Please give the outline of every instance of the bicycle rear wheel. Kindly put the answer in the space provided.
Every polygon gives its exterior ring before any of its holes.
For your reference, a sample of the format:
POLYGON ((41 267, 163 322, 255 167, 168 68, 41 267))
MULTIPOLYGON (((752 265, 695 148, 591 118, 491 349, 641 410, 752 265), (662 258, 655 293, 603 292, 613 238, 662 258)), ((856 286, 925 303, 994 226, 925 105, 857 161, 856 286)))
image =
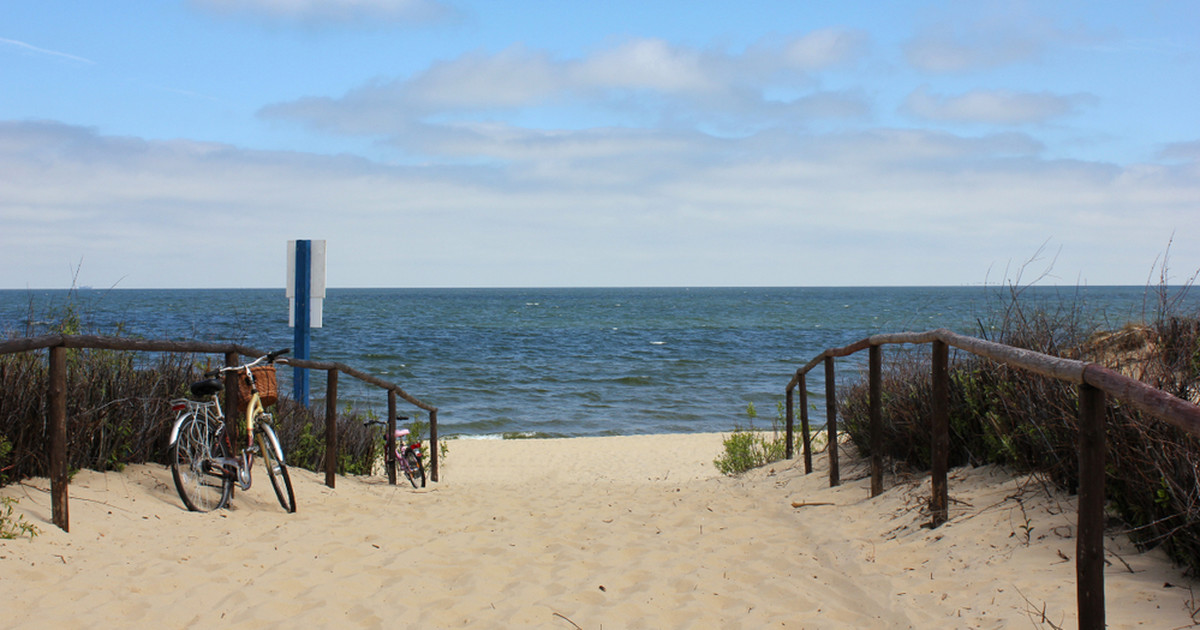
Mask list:
POLYGON ((258 431, 259 445, 262 455, 263 461, 276 496, 283 508, 289 513, 294 513, 297 509, 292 485, 285 461, 281 457, 281 449, 276 435, 270 425, 260 422, 258 431))
POLYGON ((420 478, 420 487, 426 487, 426 478, 424 469, 420 458, 411 451, 406 451, 403 455, 406 465, 402 467, 406 476, 414 488, 418 488, 417 479, 420 478))
POLYGON ((191 511, 206 512, 225 507, 230 499, 233 481, 222 471, 221 462, 228 457, 228 450, 223 436, 217 424, 205 418, 190 415, 181 422, 177 437, 170 447, 172 476, 178 493, 187 509, 191 511))

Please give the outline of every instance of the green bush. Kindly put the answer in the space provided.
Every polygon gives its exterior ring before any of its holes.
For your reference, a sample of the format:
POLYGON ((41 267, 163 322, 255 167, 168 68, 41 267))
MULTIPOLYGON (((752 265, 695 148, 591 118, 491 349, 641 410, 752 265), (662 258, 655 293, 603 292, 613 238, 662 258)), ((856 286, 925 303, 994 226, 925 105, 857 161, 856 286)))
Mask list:
MULTIPOLYGON (((324 416, 287 398, 281 398, 275 409, 275 428, 289 465, 317 472, 325 471, 326 420, 324 416)), ((361 410, 347 405, 337 417, 337 443, 338 447, 336 472, 345 475, 369 475, 379 454, 383 452, 382 435, 363 424, 376 416, 369 410, 361 410)))
POLYGON ((734 475, 783 459, 786 455, 786 434, 783 430, 785 415, 782 404, 777 405, 777 413, 770 433, 754 429, 752 424, 757 417, 757 412, 753 403, 748 403, 747 414, 750 420, 750 426, 746 428, 736 427, 732 433, 723 439, 723 453, 712 462, 723 475, 734 475))
POLYGON ((10 540, 28 535, 31 539, 41 532, 36 526, 24 520, 24 516, 13 517, 13 506, 17 503, 16 499, 8 497, 0 497, 0 539, 10 540))

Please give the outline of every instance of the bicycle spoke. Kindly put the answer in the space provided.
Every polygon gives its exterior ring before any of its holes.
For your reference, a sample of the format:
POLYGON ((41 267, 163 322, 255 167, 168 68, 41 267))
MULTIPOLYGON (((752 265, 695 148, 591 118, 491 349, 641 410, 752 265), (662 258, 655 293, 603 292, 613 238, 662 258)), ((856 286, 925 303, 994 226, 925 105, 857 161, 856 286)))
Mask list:
POLYGON ((177 490, 186 507, 192 511, 208 511, 224 507, 230 498, 231 482, 222 473, 218 462, 225 456, 224 443, 215 425, 206 419, 193 416, 182 421, 176 440, 171 446, 172 474, 177 490))

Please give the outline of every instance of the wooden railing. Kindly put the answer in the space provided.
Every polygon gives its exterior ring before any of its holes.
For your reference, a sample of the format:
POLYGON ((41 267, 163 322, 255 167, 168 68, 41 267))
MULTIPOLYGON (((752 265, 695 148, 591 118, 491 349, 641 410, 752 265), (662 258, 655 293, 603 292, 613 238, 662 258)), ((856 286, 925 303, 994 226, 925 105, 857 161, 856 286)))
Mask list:
MULTIPOLYGON (((52 523, 69 532, 66 400, 66 349, 97 349, 152 352, 223 354, 226 367, 240 365, 239 356, 258 357, 267 352, 232 343, 151 340, 89 335, 47 335, 0 341, 0 354, 5 354, 49 349, 47 407, 50 443, 48 443, 52 502, 52 523)), ((328 487, 335 487, 337 459, 337 396, 338 374, 343 373, 387 391, 389 427, 388 453, 394 452, 394 427, 397 397, 429 413, 431 480, 439 481, 439 469, 437 408, 412 396, 396 385, 340 363, 289 358, 279 360, 292 366, 327 371, 326 414, 325 481, 328 487)), ((227 375, 225 409, 236 409, 233 373, 227 375)), ((394 468, 389 468, 389 480, 395 481, 394 468)))
POLYGON ((800 412, 805 472, 811 473, 812 465, 806 382, 806 374, 820 365, 824 365, 830 486, 839 485, 836 393, 834 359, 868 349, 869 433, 871 456, 871 496, 882 493, 881 346, 888 344, 932 344, 932 366, 933 390, 931 440, 932 528, 946 522, 948 505, 949 403, 948 350, 950 346, 1020 369, 1076 384, 1079 388, 1079 501, 1076 573, 1079 628, 1102 629, 1105 623, 1103 572, 1104 564, 1103 544, 1105 487, 1105 401, 1107 395, 1200 437, 1200 407, 1097 364, 1061 358, 938 329, 920 333, 911 332, 875 335, 844 347, 826 350, 797 371, 786 387, 786 457, 793 458, 795 390, 800 392, 800 412))

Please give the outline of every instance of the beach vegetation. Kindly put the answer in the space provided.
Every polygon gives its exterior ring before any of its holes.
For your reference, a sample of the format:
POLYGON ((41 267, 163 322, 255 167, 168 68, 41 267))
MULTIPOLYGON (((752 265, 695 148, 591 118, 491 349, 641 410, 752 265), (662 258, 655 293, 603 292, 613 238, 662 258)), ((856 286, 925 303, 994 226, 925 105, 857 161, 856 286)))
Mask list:
MULTIPOLYGON (((1078 486, 1078 389, 1072 384, 1032 374, 965 353, 952 352, 950 364, 950 466, 1002 464, 1023 472, 1033 472, 1070 492, 1078 486)), ((1104 318, 1069 300, 1056 304, 1028 304, 1018 287, 1010 286, 997 320, 986 326, 981 320, 979 335, 1001 343, 1051 355, 1101 364, 1194 403, 1200 400, 1200 313, 1181 311, 1182 297, 1192 285, 1169 287, 1164 281, 1156 288, 1150 286, 1143 321, 1111 327, 1104 318)), ((1110 511, 1124 521, 1132 540, 1144 548, 1157 547, 1200 576, 1200 438, 1109 398, 1106 413, 1106 492, 1110 511)), ((931 361, 928 347, 888 346, 882 379, 883 455, 902 468, 924 471, 930 468, 931 361)), ((845 432, 862 455, 870 455, 869 389, 865 379, 839 391, 838 406, 845 432)))
MULTIPOLYGON (((214 367, 212 357, 181 353, 154 353, 92 349, 69 349, 66 358, 66 409, 68 420, 68 470, 122 471, 129 464, 154 462, 166 465, 169 461, 168 436, 175 417, 169 401, 188 397, 190 383, 201 380, 205 371, 214 367)), ((0 355, 0 485, 35 476, 49 476, 49 427, 44 417, 48 383, 47 350, 0 355)), ((274 425, 290 464, 313 470, 324 470, 324 416, 283 396, 274 408, 274 425)), ((370 474, 372 464, 382 451, 376 434, 361 424, 370 412, 347 407, 338 417, 338 472, 342 474, 370 474)), ((74 300, 72 290, 66 303, 53 309, 49 317, 27 317, 52 332, 66 334, 94 333, 121 336, 125 328, 119 325, 115 331, 93 330, 74 300)), ((15 338, 22 332, 0 331, 6 337, 15 338)), ((22 334, 35 334, 30 324, 22 334)))
MULTIPOLYGON (((130 463, 165 460, 166 440, 170 425, 170 399, 181 397, 192 380, 198 380, 192 356, 89 350, 69 350, 67 358, 66 408, 68 419, 68 469, 120 470, 130 463)), ((45 420, 45 399, 48 382, 47 354, 43 351, 0 355, 0 435, 7 446, 0 484, 32 476, 47 476, 49 467, 46 445, 49 440, 49 427, 45 420)))
POLYGON ((786 455, 786 432, 784 428, 786 420, 782 403, 778 403, 776 413, 772 421, 772 427, 769 431, 756 429, 754 423, 758 416, 754 402, 749 402, 746 411, 750 423, 745 427, 735 427, 734 431, 723 438, 723 452, 713 462, 720 473, 727 475, 735 475, 783 459, 786 455))
POLYGON ((10 497, 0 497, 0 539, 10 540, 26 536, 32 539, 41 532, 36 526, 25 520, 23 515, 14 515, 14 506, 18 503, 17 499, 10 497))
POLYGON ((10 466, 6 463, 9 455, 12 451, 12 445, 6 437, 0 434, 0 485, 2 485, 4 480, 6 477, 6 472, 10 466))
MULTIPOLYGON (((286 397, 281 397, 276 405, 274 427, 289 465, 317 472, 325 471, 326 445, 326 423, 323 405, 304 406, 286 397)), ((383 439, 380 433, 363 424, 376 418, 376 413, 347 403, 337 415, 337 454, 336 473, 344 475, 370 475, 376 460, 383 452, 383 439)))
MULTIPOLYGON (((430 423, 421 412, 415 412, 408 425, 409 433, 405 446, 414 443, 424 443, 420 450, 422 465, 426 467, 430 467, 430 447, 425 438, 429 433, 430 423)), ((444 466, 449 449, 448 438, 442 438, 438 443, 439 466, 444 466)))

